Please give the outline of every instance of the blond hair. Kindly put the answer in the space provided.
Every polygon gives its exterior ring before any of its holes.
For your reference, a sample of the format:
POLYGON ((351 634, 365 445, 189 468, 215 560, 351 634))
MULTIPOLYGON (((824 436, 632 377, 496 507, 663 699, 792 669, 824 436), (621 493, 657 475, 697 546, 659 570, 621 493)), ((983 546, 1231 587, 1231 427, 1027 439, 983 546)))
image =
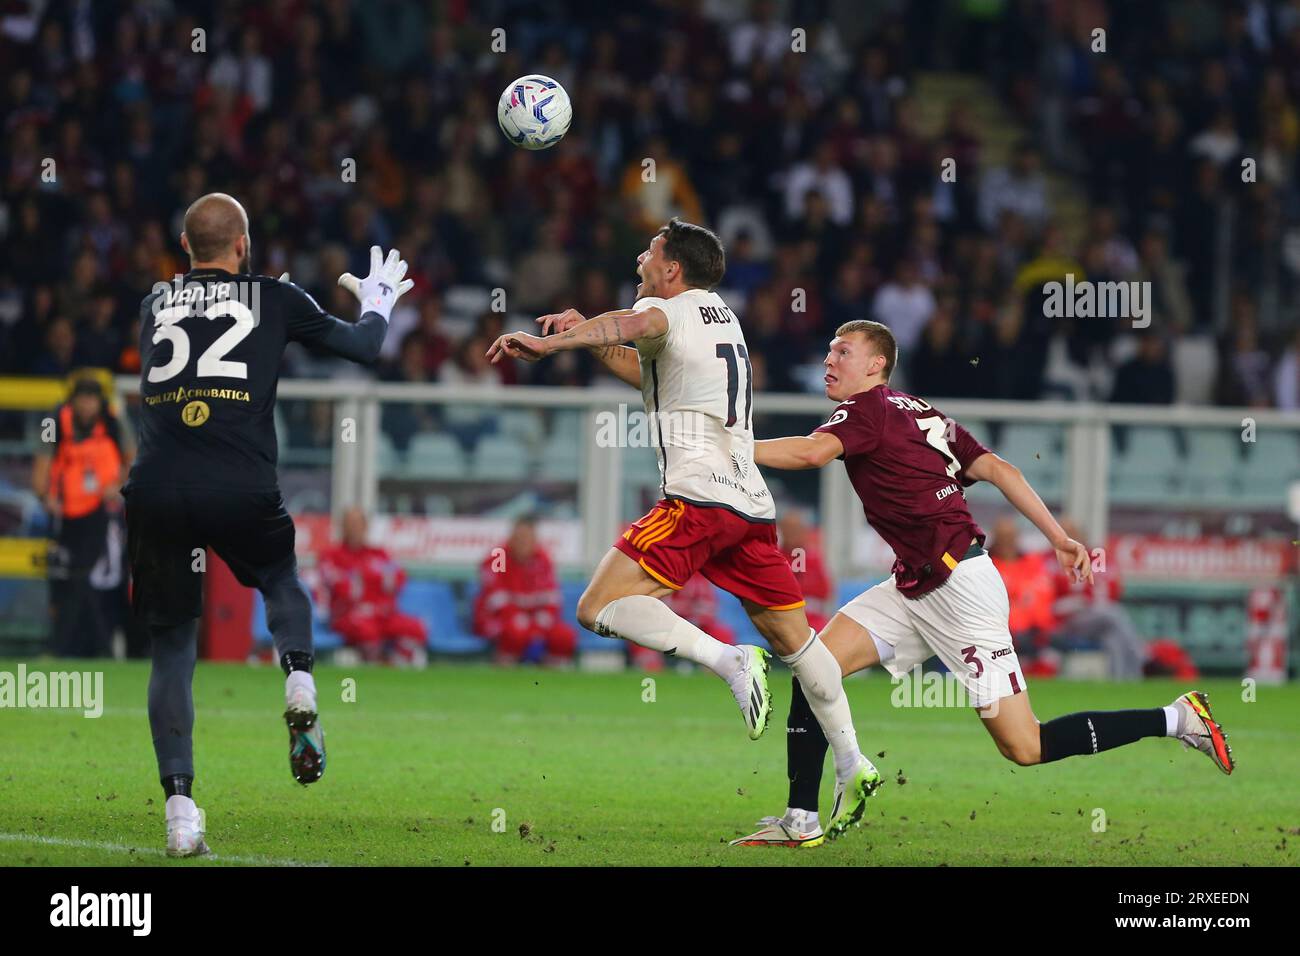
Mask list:
POLYGON ((885 357, 886 363, 883 372, 883 378, 888 381, 897 362, 898 350, 896 340, 891 330, 884 324, 870 320, 854 320, 841 324, 836 330, 836 336, 841 337, 855 333, 862 334, 875 353, 885 357))

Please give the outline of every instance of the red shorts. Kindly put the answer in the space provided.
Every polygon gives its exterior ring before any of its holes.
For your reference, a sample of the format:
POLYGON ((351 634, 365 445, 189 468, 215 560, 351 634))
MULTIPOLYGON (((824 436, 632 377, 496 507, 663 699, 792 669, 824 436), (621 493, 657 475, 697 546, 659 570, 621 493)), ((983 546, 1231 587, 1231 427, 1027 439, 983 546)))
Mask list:
POLYGON ((790 565, 778 548, 774 524, 749 521, 726 508, 697 506, 678 499, 663 499, 646 515, 634 523, 614 545, 661 583, 678 591, 697 571, 714 584, 741 600, 749 600, 771 610, 791 610, 805 606, 805 601, 790 565))

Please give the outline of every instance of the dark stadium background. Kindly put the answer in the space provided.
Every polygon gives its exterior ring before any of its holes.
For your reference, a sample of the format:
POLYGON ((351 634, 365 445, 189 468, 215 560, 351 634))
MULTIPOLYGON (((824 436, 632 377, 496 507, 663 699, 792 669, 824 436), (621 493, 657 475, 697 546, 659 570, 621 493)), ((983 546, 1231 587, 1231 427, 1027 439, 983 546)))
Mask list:
MULTIPOLYGON (((1145 636, 1182 642, 1204 668, 1241 673, 1265 632, 1293 641, 1296 517, 1300 388, 1300 211, 1295 162, 1300 141, 1300 3, 990 0, 887 2, 406 3, 402 2, 7 2, 0 4, 0 373, 1 650, 40 650, 46 633, 40 543, 51 526, 29 484, 42 421, 77 368, 103 368, 118 376, 117 406, 130 424, 140 297, 184 268, 178 221, 189 201, 210 190, 232 192, 250 211, 255 271, 290 274, 337 315, 355 314, 334 276, 364 270, 371 243, 401 248, 417 285, 396 312, 384 359, 372 373, 297 351, 287 358, 280 421, 283 488, 309 545, 322 545, 332 513, 353 502, 398 519, 387 532, 417 578, 411 600, 446 652, 477 649, 463 633, 476 560, 437 544, 467 519, 484 541, 512 515, 536 510, 560 551, 569 601, 608 539, 654 499, 653 458, 628 452, 621 479, 603 473, 580 410, 639 400, 632 392, 548 405, 522 388, 611 389, 586 355, 491 369, 480 358, 494 335, 566 306, 591 314, 631 303, 635 257, 652 231, 674 212, 720 231, 730 257, 723 293, 744 322, 759 388, 758 437, 810 429, 825 403, 771 399, 774 393, 818 394, 818 362, 837 323, 872 316, 895 325, 904 353, 897 384, 942 404, 1025 470, 1052 505, 1073 509, 1126 585, 1126 604, 1145 636), (511 79, 533 71, 557 78, 573 96, 575 122, 562 144, 541 154, 511 148, 496 128, 495 99, 511 79), (1141 335, 1118 320, 1045 318, 1042 284, 1070 272, 1097 281, 1150 281, 1153 321, 1141 335), (351 414, 365 433, 361 453, 338 444, 335 423, 351 414), (366 380, 439 387, 443 390, 370 392, 366 380), (641 182, 644 158, 656 160, 656 189, 641 182), (1257 441, 1242 441, 1247 418, 1259 426, 1257 441)), ((827 482, 805 477, 772 482, 784 505, 804 505, 823 526, 841 589, 854 592, 888 565, 827 482)), ((971 497, 985 527, 1003 511, 995 498, 971 497)))

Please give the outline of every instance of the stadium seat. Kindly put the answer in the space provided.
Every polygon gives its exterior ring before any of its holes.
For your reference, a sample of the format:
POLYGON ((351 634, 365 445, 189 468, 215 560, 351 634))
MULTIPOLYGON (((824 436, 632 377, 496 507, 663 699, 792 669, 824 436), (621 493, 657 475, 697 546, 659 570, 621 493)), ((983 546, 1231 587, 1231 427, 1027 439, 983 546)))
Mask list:
POLYGON ((658 463, 657 450, 653 448, 631 448, 625 450, 621 460, 625 482, 635 487, 659 486, 661 479, 658 463))
MULTIPOLYGON (((325 618, 318 613, 316 604, 312 600, 312 625, 314 649, 318 652, 330 652, 344 645, 342 638, 330 628, 325 618)), ((273 640, 267 621, 265 604, 260 591, 253 590, 253 610, 251 630, 254 646, 270 644, 273 640)))
POLYGON ((488 642, 469 633, 461 622, 456 596, 450 582, 421 579, 408 581, 399 598, 398 607, 404 612, 420 618, 425 623, 428 633, 427 646, 432 653, 453 656, 465 656, 483 653, 488 649, 488 642))
POLYGON ((479 441, 472 458, 471 476, 485 481, 519 481, 526 477, 529 471, 530 454, 527 447, 516 438, 503 435, 487 435, 479 441))
POLYGON ((1048 501, 1060 499, 1064 461, 1062 439, 1059 428, 1033 423, 1008 423, 1003 428, 996 451, 999 455, 1018 467, 1038 493, 1048 501))
POLYGON ((497 430, 499 434, 512 437, 528 445, 536 445, 544 434, 544 427, 539 412, 533 409, 513 408, 503 410, 499 413, 497 430))
POLYGON ((558 436, 550 439, 542 446, 538 464, 538 475, 542 480, 571 482, 579 480, 584 462, 584 454, 582 446, 573 438, 566 436, 558 436))
POLYGON ((1045 468, 1059 468, 1062 458, 1062 445, 1059 429, 1052 426, 1029 423, 1008 423, 1003 427, 997 449, 998 454, 1010 461, 1023 471, 1027 469, 1041 471, 1045 468))
POLYGON ((410 477, 460 480, 465 478, 467 471, 466 455, 458 441, 450 435, 438 432, 418 434, 412 439, 408 453, 406 472, 410 477))
POLYGON ((1196 465, 1189 469, 1185 477, 1185 485, 1189 494, 1201 499, 1231 499, 1241 490, 1242 454, 1243 449, 1239 431, 1235 429, 1192 428, 1184 432, 1187 438, 1189 460, 1196 465))
POLYGON ((396 448, 390 437, 381 430, 376 438, 376 459, 378 474, 385 477, 400 474, 403 469, 403 462, 401 454, 396 448))
POLYGON ((1118 503, 1129 504, 1165 501, 1181 496, 1184 490, 1182 459, 1175 440, 1173 429, 1168 427, 1132 427, 1127 430, 1122 449, 1117 432, 1112 431, 1113 447, 1111 489, 1114 500, 1118 503))
POLYGON ((585 412, 581 410, 569 409, 557 409, 552 411, 549 417, 549 426, 546 433, 548 440, 554 440, 560 438, 569 438, 576 442, 581 443, 583 436, 583 420, 585 412))
POLYGON ((1275 429, 1259 429, 1256 434, 1256 442, 1246 444, 1246 456, 1242 471, 1241 500, 1256 506, 1267 505, 1284 507, 1289 483, 1300 478, 1300 452, 1295 434, 1291 431, 1275 429))
POLYGON ((313 646, 317 652, 325 651, 331 652, 342 647, 344 643, 342 637, 335 632, 320 618, 313 618, 313 646))

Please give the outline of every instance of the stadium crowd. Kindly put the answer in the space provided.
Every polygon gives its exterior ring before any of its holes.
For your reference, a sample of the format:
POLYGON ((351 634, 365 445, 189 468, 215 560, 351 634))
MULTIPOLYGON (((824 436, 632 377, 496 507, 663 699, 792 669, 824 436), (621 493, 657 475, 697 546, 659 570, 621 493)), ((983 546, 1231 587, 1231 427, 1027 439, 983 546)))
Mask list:
MULTIPOLYGON (((670 215, 710 224, 728 245, 727 294, 746 324, 758 387, 780 392, 820 387, 817 369, 829 332, 846 319, 877 317, 893 327, 904 353, 901 385, 934 397, 1066 398, 1300 407, 1296 153, 1300 138, 1300 2, 1101 1, 964 4, 956 30, 932 31, 938 1, 874 5, 869 12, 827 2, 654 1, 621 8, 575 2, 562 18, 513 17, 518 3, 427 4, 343 1, 26 4, 0 22, 1 117, 6 145, 0 168, 0 361, 10 373, 61 375, 80 365, 137 371, 138 299, 153 283, 183 271, 179 217, 192 198, 214 189, 234 193, 249 209, 257 271, 290 274, 334 313, 350 317, 356 306, 332 281, 343 270, 363 273, 370 244, 400 247, 418 284, 395 314, 378 375, 394 381, 589 384, 599 373, 587 356, 570 353, 533 367, 489 366, 482 355, 502 326, 569 305, 590 314, 630 304, 636 255, 670 215), (988 163, 973 115, 956 102, 937 137, 920 133, 914 76, 933 68, 983 73, 1025 130, 1006 165, 988 163), (575 124, 564 142, 543 154, 513 149, 496 129, 495 98, 512 78, 531 71, 556 77, 574 97, 575 124), (1045 318, 1042 285, 1069 272, 1095 280, 1150 280, 1156 301, 1150 329, 1131 337, 1118 321, 1045 318), (1048 170, 1071 177, 1088 198, 1086 221, 1070 229, 1050 197, 1048 170), (807 26, 806 53, 791 51, 791 27, 807 26), (1257 182, 1242 183, 1241 159, 1257 160, 1257 182), (940 161, 955 158, 957 181, 943 181, 940 161), (1107 31, 1107 53, 1092 52, 1098 25, 1107 31), (505 26, 505 53, 491 50, 496 26, 505 26), (509 312, 492 310, 500 287, 509 312)), ((323 377, 358 372, 300 352, 290 374, 323 377)))

